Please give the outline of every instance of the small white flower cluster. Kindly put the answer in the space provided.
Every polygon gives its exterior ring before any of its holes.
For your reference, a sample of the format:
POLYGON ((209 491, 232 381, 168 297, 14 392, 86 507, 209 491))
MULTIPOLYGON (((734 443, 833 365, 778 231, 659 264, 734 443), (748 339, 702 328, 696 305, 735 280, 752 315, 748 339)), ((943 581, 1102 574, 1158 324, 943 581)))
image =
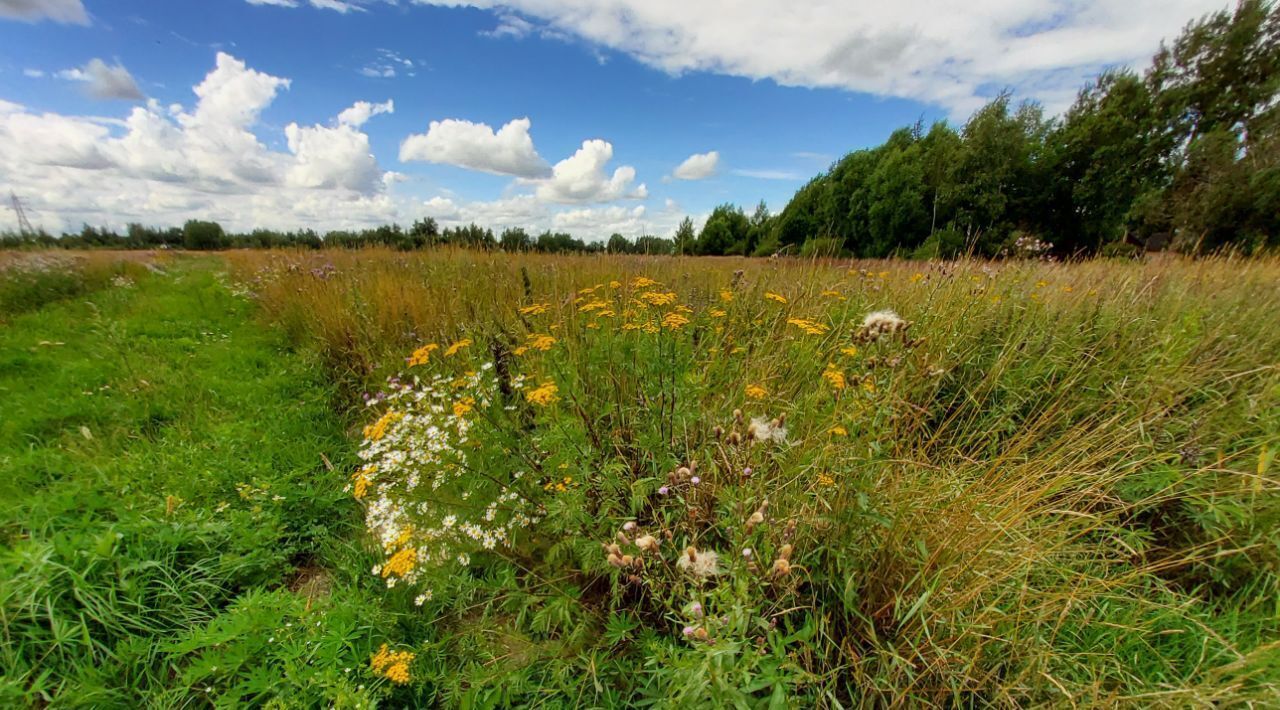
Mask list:
POLYGON ((1041 240, 1031 235, 1022 234, 1016 239, 1012 247, 1012 256, 1019 258, 1031 258, 1042 257, 1048 253, 1053 247, 1052 243, 1041 240))
MULTIPOLYGON (((359 456, 363 463, 349 488, 365 505, 367 529, 379 543, 388 559, 371 570, 385 579, 388 587, 419 583, 425 570, 455 562, 466 567, 470 562, 468 551, 511 545, 511 532, 537 523, 539 512, 515 489, 525 474, 521 471, 477 470, 472 461, 478 443, 472 439, 476 424, 492 404, 498 389, 491 362, 458 378, 438 375, 426 380, 415 377, 407 383, 391 378, 387 391, 369 400, 368 406, 380 409, 384 414, 367 428, 359 456)), ((429 589, 415 600, 419 605, 432 597, 429 589)))

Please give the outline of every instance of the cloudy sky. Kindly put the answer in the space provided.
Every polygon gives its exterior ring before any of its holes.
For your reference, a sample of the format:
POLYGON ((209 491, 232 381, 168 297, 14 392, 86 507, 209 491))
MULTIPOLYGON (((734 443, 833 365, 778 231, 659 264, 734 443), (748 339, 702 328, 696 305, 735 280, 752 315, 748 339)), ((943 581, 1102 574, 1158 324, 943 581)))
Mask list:
MULTIPOLYGON (((880 142, 895 128, 922 119, 959 121, 1004 87, 1060 112, 1087 78, 1106 66, 1144 66, 1162 38, 1174 36, 1189 19, 1227 6, 1222 0, 798 0, 476 0, 0 0, 0 194, 18 193, 36 224, 53 231, 93 224, 178 224, 190 217, 216 219, 232 229, 313 227, 321 231, 432 216, 441 222, 557 229, 595 240, 612 233, 669 235, 683 215, 703 216, 722 201, 781 208, 796 188, 846 151, 880 142)), ((15 228, 14 214, 0 210, 0 229, 15 228)))

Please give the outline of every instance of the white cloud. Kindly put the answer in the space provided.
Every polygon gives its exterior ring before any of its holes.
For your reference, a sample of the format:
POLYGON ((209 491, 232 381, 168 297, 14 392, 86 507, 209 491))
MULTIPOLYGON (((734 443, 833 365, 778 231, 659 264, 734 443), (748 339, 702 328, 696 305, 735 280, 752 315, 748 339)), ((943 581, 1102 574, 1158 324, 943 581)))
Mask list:
MULTIPOLYGON (((288 151, 270 150, 257 136, 259 114, 290 84, 289 80, 253 70, 234 57, 219 52, 214 69, 193 89, 197 99, 191 110, 177 104, 164 107, 154 100, 133 108, 125 120, 33 113, 18 105, 0 101, 0 172, 17 187, 33 213, 33 221, 51 230, 77 227, 81 222, 119 226, 128 221, 177 225, 190 218, 216 219, 231 229, 311 226, 322 230, 375 224, 400 219, 404 204, 391 195, 388 188, 404 176, 382 173, 370 149, 369 138, 354 121, 362 112, 359 104, 343 112, 348 120, 309 127, 290 122, 283 131, 288 151)), ((376 113, 381 104, 369 104, 369 115, 376 113)))
POLYGON ((675 178, 685 180, 701 180, 714 175, 718 167, 720 157, 717 150, 704 153, 691 155, 672 171, 675 178))
POLYGON ((24 77, 33 78, 44 78, 47 74, 42 70, 31 68, 27 68, 23 70, 24 77))
MULTIPOLYGON (((350 2, 343 0, 307 0, 313 8, 333 10, 342 14, 346 14, 353 11, 365 11, 365 9, 354 2, 350 2)), ((299 7, 299 0, 247 0, 248 4, 294 8, 299 7)))
POLYGON ((405 70, 408 76, 416 76, 414 61, 403 56, 391 49, 379 48, 375 59, 361 68, 359 74, 371 78, 394 78, 400 70, 405 70))
POLYGON ((771 180, 803 180, 805 176, 795 171, 772 169, 735 169, 731 171, 734 175, 758 179, 771 180))
POLYGON ((504 18, 495 32, 515 36, 558 31, 621 52, 667 73, 707 71, 756 79, 772 79, 784 85, 837 88, 926 101, 946 107, 956 116, 964 116, 1006 85, 1025 95, 1047 100, 1050 109, 1059 109, 1096 70, 1109 65, 1141 65, 1151 57, 1161 39, 1175 36, 1188 19, 1227 6, 1224 0, 991 0, 963 3, 928 0, 852 4, 847 0, 817 0, 784 6, 772 0, 501 0, 413 0, 419 4, 500 8, 502 16, 518 15, 530 28, 504 18))
POLYGON ((551 177, 537 182, 536 194, 539 198, 550 202, 571 203, 606 202, 624 198, 641 199, 647 197, 647 188, 643 183, 632 189, 636 173, 632 166, 622 166, 616 169, 610 177, 603 169, 612 158, 613 148, 609 142, 597 139, 584 141, 581 148, 572 156, 561 161, 554 166, 551 177))
POLYGON ((513 119, 495 132, 486 124, 457 119, 430 122, 426 134, 412 134, 401 143, 399 157, 402 162, 421 161, 447 164, 490 173, 528 178, 539 177, 548 174, 547 163, 536 152, 529 131, 532 122, 527 118, 513 119))
POLYGON ((141 100, 145 97, 131 74, 122 64, 109 65, 99 58, 93 58, 82 68, 76 68, 59 71, 56 76, 61 79, 84 82, 90 96, 101 99, 141 100))
POLYGON ((285 7, 293 8, 298 6, 297 0, 247 0, 248 3, 252 5, 259 5, 285 7))
POLYGON ((48 18, 56 22, 85 25, 89 24, 89 19, 81 0, 0 0, 0 19, 13 19, 29 22, 34 22, 48 18))
POLYGON ((337 118, 339 124, 351 126, 358 129, 373 116, 385 113, 394 113, 394 102, 389 98, 386 102, 377 104, 364 101, 359 101, 349 108, 341 112, 337 118))

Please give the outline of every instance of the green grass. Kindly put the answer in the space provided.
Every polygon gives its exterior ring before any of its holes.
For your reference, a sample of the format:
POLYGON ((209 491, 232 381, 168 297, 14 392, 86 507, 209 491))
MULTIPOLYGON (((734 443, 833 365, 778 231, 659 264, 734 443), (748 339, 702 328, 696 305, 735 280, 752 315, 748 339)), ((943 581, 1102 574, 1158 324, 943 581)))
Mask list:
POLYGON ((280 338, 251 321, 252 304, 231 295, 218 278, 218 261, 183 261, 167 275, 141 279, 133 288, 107 288, 17 317, 0 331, 0 527, 4 545, 0 555, 0 704, 106 707, 176 706, 285 697, 291 703, 322 697, 360 697, 361 675, 340 670, 365 666, 381 611, 366 599, 361 576, 351 571, 368 565, 351 534, 360 524, 358 509, 340 492, 351 445, 333 407, 333 392, 303 356, 283 349, 280 338))

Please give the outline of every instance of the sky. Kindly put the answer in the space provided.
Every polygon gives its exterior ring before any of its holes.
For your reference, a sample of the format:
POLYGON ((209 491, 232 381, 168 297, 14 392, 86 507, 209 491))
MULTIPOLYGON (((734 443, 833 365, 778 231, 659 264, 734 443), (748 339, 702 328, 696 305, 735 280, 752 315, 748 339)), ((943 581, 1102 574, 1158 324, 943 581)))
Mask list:
POLYGON ((700 222, 718 203, 783 208, 795 190, 848 151, 878 144, 901 126, 946 119, 956 125, 1002 89, 1061 113, 1090 78, 1107 67, 1145 67, 1162 39, 1171 38, 1192 18, 1227 7, 1223 0, 791 0, 164 0, 0 0, 0 230, 17 228, 8 193, 19 196, 33 224, 55 233, 89 224, 120 228, 131 222, 170 227, 192 218, 213 219, 232 230, 313 228, 321 232, 433 217, 440 223, 564 231, 592 241, 612 234, 670 236, 684 215, 700 222))

